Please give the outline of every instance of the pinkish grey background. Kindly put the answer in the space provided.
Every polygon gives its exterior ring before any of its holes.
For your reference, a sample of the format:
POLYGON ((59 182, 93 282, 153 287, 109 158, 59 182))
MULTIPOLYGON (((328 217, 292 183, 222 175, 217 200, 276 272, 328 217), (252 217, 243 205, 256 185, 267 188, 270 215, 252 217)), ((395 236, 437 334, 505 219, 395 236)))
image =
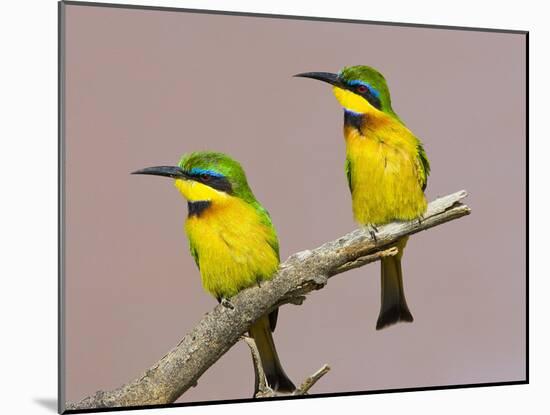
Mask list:
MULTIPOLYGON (((269 210, 280 235, 282 257, 338 237, 354 228, 343 166, 342 111, 326 85, 290 76, 303 71, 338 71, 343 65, 370 64, 386 75, 396 111, 425 144, 432 166, 427 192, 429 199, 466 188, 473 215, 418 235, 410 240, 404 261, 406 295, 416 322, 376 332, 374 328, 379 306, 379 267, 377 263, 331 279, 327 289, 312 294, 302 307, 284 306, 274 338, 287 373, 298 383, 326 362, 333 370, 313 388, 318 393, 521 380, 525 378, 525 215, 525 118, 525 35, 480 32, 106 8, 73 5, 66 8, 66 398, 75 401, 100 389, 113 389, 138 375, 168 351, 217 303, 203 291, 182 229, 187 205, 167 179, 130 176, 129 172, 142 167, 176 163, 183 152, 206 149, 226 152, 242 162, 256 196, 269 210)), ((253 374, 247 346, 239 343, 217 362, 180 401, 214 400, 251 397, 253 374)))

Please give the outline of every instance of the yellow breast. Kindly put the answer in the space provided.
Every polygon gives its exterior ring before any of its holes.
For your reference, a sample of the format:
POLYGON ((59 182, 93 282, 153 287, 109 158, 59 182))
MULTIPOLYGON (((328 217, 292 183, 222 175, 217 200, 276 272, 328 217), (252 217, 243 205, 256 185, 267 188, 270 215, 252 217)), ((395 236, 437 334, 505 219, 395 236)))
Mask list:
POLYGON ((198 255, 198 260, 203 287, 210 293, 218 298, 222 297, 229 298, 245 288, 253 285, 262 280, 270 279, 277 270, 279 262, 278 255, 270 245, 277 241, 277 237, 273 228, 261 223, 260 217, 257 211, 245 202, 235 197, 228 196, 222 200, 213 201, 211 206, 198 216, 192 216, 187 219, 185 229, 191 245, 198 255))
POLYGON ((362 224, 383 224, 395 220, 411 220, 420 216, 426 211, 427 203, 419 181, 417 140, 405 126, 394 120, 379 113, 376 117, 372 115, 360 130, 346 125, 344 129, 347 157, 350 168, 353 210, 355 219, 362 224))

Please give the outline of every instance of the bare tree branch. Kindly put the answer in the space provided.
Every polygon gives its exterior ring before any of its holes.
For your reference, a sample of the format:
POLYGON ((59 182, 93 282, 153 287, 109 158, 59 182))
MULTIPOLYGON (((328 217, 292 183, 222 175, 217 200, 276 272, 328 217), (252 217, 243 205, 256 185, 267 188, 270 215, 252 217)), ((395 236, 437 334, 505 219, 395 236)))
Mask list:
POLYGON ((254 397, 262 397, 275 396, 274 391, 267 385, 265 373, 262 366, 261 361, 260 355, 255 342, 253 338, 243 335, 241 338, 246 342, 250 349, 252 358, 255 375, 255 381, 258 382, 257 387, 258 391, 254 397))
POLYGON ((330 371, 330 367, 326 364, 312 375, 307 378, 293 394, 296 395, 306 395, 309 390, 315 385, 320 378, 330 371))
MULTIPOLYGON (((246 336, 241 336, 241 339, 246 342, 250 349, 252 357, 256 379, 258 382, 258 391, 255 396, 257 398, 274 397, 280 395, 267 385, 265 374, 261 362, 259 352, 253 338, 246 336)), ((305 395, 317 381, 329 371, 330 367, 326 364, 312 375, 305 379, 303 383, 296 390, 292 395, 305 395)))
POLYGON ((170 351, 156 363, 134 380, 114 390, 105 392, 101 391, 78 402, 67 404, 67 410, 113 407, 126 407, 172 403, 188 389, 196 384, 200 376, 234 345, 253 322, 278 306, 289 303, 301 304, 308 293, 323 288, 332 276, 377 260, 384 256, 396 254, 392 246, 402 237, 422 231, 469 214, 470 208, 460 202, 467 194, 465 190, 432 201, 421 221, 395 222, 379 227, 375 241, 366 229, 357 229, 346 235, 312 250, 303 251, 291 256, 282 264, 273 279, 264 283, 259 287, 251 287, 231 298, 232 309, 219 304, 210 312, 170 351))

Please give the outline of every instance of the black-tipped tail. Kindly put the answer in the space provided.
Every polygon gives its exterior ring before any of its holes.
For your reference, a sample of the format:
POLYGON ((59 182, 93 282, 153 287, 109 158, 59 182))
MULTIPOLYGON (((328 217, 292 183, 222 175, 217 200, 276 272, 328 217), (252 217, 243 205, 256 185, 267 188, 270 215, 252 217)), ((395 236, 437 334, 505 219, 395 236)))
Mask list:
POLYGON ((399 322, 413 322, 414 319, 408 308, 406 304, 396 306, 386 311, 380 313, 377 322, 376 326, 376 330, 380 330, 399 322))
MULTIPOLYGON (((267 315, 262 317, 251 326, 249 330, 249 335, 253 338, 257 346, 267 383, 272 390, 281 393, 291 393, 295 391, 296 387, 286 374, 283 369, 277 354, 271 331, 271 326, 269 317, 267 315)), ((258 391, 258 379, 256 379, 254 397, 258 391)))
POLYGON ((399 322, 413 322, 413 317, 407 305, 403 287, 401 264, 402 249, 404 248, 404 243, 398 255, 384 258, 381 261, 381 306, 379 315, 375 329, 379 330, 399 322))

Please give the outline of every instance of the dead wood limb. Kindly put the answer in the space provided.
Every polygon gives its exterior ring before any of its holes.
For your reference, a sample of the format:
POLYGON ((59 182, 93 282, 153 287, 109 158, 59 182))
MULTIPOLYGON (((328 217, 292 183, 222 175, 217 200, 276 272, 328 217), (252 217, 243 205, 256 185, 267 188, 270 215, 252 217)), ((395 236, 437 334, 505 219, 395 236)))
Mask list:
POLYGON ((317 371, 312 375, 305 379, 303 383, 298 388, 294 393, 294 395, 306 395, 309 390, 315 385, 320 378, 330 371, 330 367, 326 364, 317 371))
POLYGON ((173 349, 136 379, 114 390, 105 392, 101 391, 78 402, 67 404, 67 410, 113 407, 126 407, 172 403, 188 389, 196 384, 200 376, 234 345, 253 322, 276 307, 288 303, 300 304, 306 294, 324 287, 330 277, 377 260, 384 256, 395 254, 391 246, 402 237, 422 231, 469 214, 470 208, 460 202, 467 194, 465 190, 432 201, 421 221, 395 222, 379 227, 375 241, 366 229, 357 229, 333 241, 328 242, 315 249, 300 252, 289 257, 281 266, 274 278, 258 287, 248 288, 230 299, 234 309, 218 305, 201 320, 173 349))

